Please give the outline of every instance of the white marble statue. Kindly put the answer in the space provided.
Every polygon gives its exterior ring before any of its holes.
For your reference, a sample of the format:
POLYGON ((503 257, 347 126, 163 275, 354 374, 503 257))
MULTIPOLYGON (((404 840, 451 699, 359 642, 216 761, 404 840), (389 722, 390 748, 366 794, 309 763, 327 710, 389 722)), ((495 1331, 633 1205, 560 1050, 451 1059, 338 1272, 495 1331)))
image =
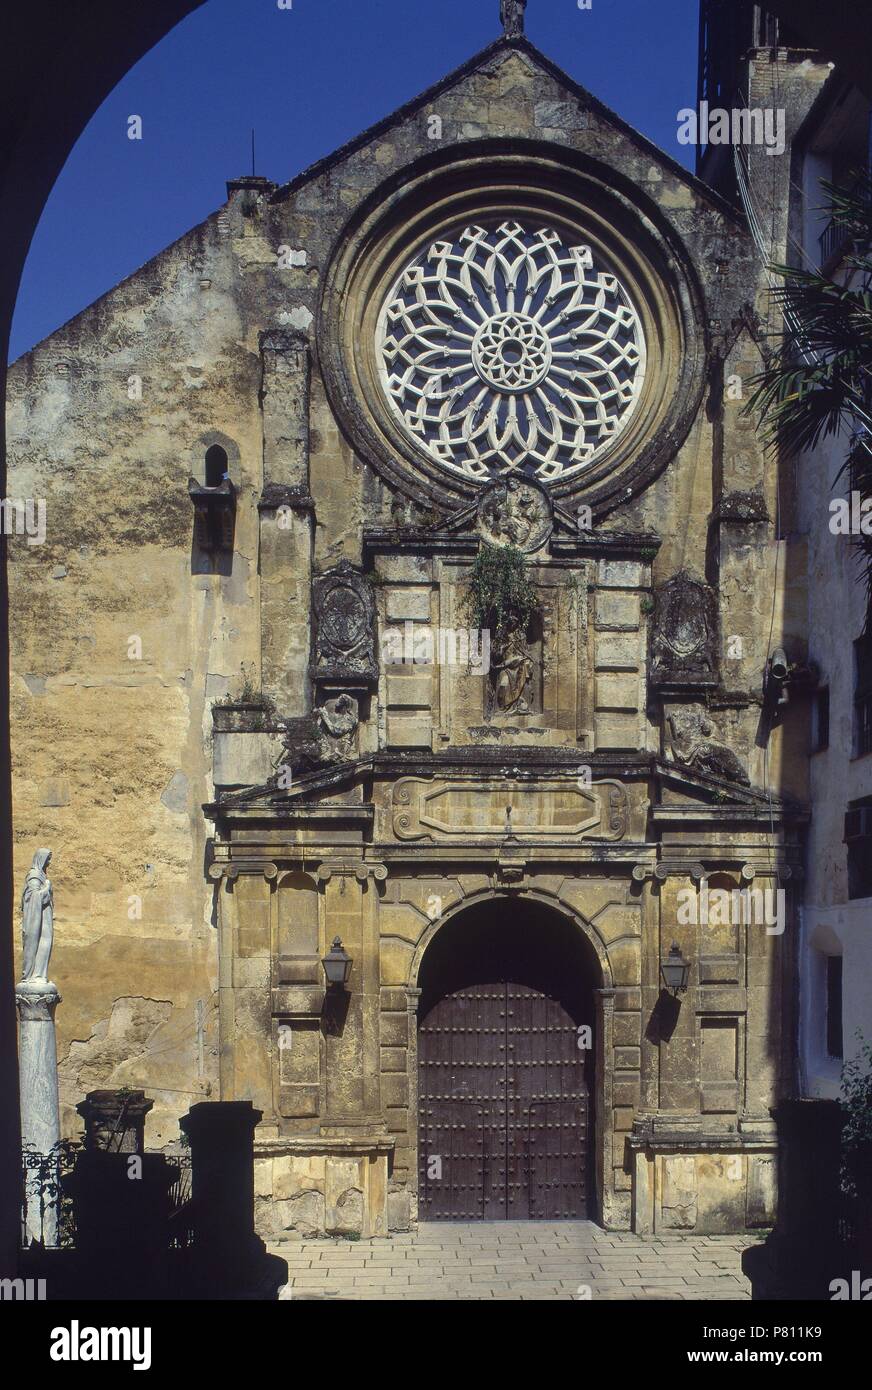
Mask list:
POLYGON ((49 848, 40 848, 35 853, 31 867, 26 876, 21 904, 23 953, 22 981, 34 984, 47 982, 49 962, 53 943, 53 899, 52 886, 46 872, 52 853, 49 848))

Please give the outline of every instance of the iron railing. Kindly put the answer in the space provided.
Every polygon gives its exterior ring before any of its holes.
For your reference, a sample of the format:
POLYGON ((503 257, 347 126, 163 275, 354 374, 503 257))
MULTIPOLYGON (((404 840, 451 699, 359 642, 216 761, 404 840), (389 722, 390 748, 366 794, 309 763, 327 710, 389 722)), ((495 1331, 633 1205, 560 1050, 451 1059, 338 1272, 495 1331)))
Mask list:
POLYGON ((20 1199, 22 1247, 27 1247, 35 1237, 41 1244, 70 1248, 76 1245, 75 1213, 69 1180, 83 1147, 76 1140, 62 1140, 46 1154, 30 1148, 24 1148, 22 1152, 20 1199), (37 1217, 37 1230, 33 1230, 35 1213, 37 1217), (28 1224, 32 1230, 28 1236, 28 1224))
MULTIPOLYGON (((45 1247, 72 1249, 78 1245, 76 1186, 76 1171, 80 1156, 85 1152, 83 1144, 76 1140, 63 1140, 47 1154, 26 1148, 22 1154, 20 1198, 22 1247, 27 1248, 35 1240, 45 1247)), ((174 1174, 167 1190, 166 1216, 167 1222, 165 1248, 170 1249, 187 1249, 193 1245, 192 1160, 189 1149, 162 1153, 174 1174)))
POLYGON ((842 222, 832 218, 827 224, 819 238, 820 262, 822 268, 836 263, 852 240, 853 236, 852 230, 842 222))
POLYGON ((168 1160, 178 1171, 168 1191, 169 1210, 168 1215, 168 1246, 172 1249, 187 1249, 193 1246, 194 1238, 192 1187, 192 1165, 191 1154, 188 1149, 165 1154, 168 1160))
MULTIPOLYGON (((855 231, 842 220, 834 217, 829 220, 819 238, 820 265, 822 269, 832 271, 845 253, 856 240, 855 231)), ((866 182, 861 178, 857 178, 845 188, 852 195, 860 194, 864 201, 868 201, 868 193, 862 193, 866 182)), ((866 174, 872 173, 872 168, 866 174)))

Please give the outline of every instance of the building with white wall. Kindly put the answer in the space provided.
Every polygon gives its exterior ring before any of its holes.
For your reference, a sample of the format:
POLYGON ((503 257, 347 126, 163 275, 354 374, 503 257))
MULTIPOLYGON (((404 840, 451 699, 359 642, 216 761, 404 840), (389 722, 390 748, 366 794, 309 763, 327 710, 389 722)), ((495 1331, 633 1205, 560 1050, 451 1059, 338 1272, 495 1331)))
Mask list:
MULTIPOLYGON (((843 1062, 859 1049, 859 1036, 872 1039, 872 636, 866 636, 867 596, 854 537, 839 532, 833 503, 842 498, 850 509, 853 490, 855 519, 861 500, 845 467, 848 439, 839 436, 823 439, 815 449, 796 458, 796 523, 808 546, 808 616, 809 656, 819 669, 819 687, 813 699, 810 724, 810 788, 813 812, 808 833, 805 900, 801 913, 800 1061, 802 1089, 808 1096, 837 1097, 843 1062)), ((843 229, 828 216, 825 182, 849 186, 858 172, 869 167, 870 102, 834 69, 793 141, 790 262, 807 269, 818 268, 845 285, 859 273, 844 264, 850 246, 843 229)))

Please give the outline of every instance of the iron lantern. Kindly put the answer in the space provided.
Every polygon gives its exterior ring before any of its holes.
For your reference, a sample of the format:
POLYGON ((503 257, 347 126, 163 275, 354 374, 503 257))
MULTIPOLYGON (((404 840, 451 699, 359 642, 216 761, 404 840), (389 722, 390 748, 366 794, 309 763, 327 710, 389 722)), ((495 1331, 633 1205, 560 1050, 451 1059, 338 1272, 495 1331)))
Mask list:
POLYGON ((686 991, 691 963, 684 959, 677 943, 673 942, 667 958, 661 960, 661 974, 666 988, 675 994, 686 991))
POLYGON ((333 940, 332 947, 322 961, 328 988, 346 988, 350 976, 353 960, 343 948, 341 938, 337 935, 333 940))

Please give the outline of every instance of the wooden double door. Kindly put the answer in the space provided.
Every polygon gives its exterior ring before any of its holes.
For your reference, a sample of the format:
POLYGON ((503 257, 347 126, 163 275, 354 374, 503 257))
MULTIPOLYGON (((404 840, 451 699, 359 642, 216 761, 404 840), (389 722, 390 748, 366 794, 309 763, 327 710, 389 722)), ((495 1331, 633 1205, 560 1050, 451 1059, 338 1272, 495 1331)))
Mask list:
POLYGON ((563 1004, 540 990, 506 980, 460 989, 439 999, 422 1019, 418 1036, 419 1076, 419 1214, 423 1220, 580 1219, 588 1216, 588 1087, 585 1038, 563 1004))

